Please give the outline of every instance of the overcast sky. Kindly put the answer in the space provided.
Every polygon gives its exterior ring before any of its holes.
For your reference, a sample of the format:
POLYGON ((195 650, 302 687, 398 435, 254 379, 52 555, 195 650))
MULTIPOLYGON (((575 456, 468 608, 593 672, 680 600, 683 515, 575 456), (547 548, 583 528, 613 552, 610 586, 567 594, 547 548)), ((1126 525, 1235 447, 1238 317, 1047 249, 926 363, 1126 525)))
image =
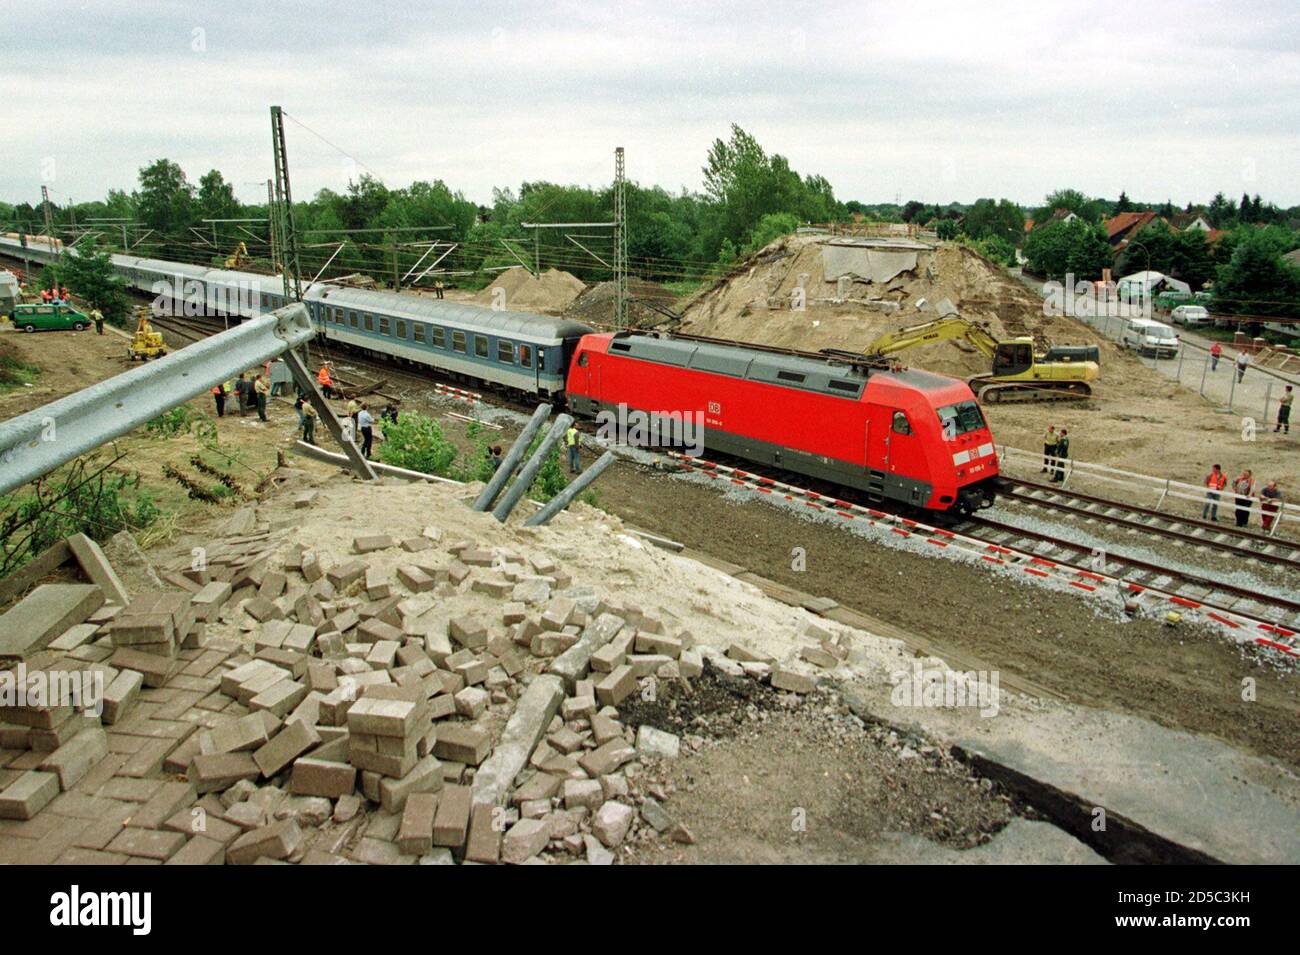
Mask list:
POLYGON ((369 170, 395 188, 416 179, 442 179, 475 201, 490 202, 492 188, 535 179, 594 185, 610 181, 615 145, 626 146, 628 176, 641 183, 699 190, 707 148, 736 122, 803 173, 823 173, 841 199, 950 201, 997 195, 1033 205, 1058 186, 1181 204, 1249 191, 1284 206, 1300 203, 1300 5, 1291 0, 1260 2, 885 2, 745 4, 667 0, 646 3, 342 2, 183 3, 160 0, 7 0, 0 46, 0 115, 4 117, 0 199, 36 201, 44 181, 56 202, 99 198, 110 188, 134 189, 139 168, 162 156, 178 161, 193 180, 215 166, 245 201, 257 201, 272 170, 268 106, 275 104, 349 155, 350 159, 292 122, 287 131, 295 197, 303 198, 369 170))

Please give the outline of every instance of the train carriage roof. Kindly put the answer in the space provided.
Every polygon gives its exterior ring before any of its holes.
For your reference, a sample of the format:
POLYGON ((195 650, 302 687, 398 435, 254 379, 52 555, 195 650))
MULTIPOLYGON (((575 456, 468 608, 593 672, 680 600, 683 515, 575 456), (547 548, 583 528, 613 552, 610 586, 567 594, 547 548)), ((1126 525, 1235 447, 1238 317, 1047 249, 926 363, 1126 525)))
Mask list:
POLYGON ((453 302, 422 296, 346 288, 329 288, 320 299, 323 304, 412 320, 423 321, 514 338, 530 338, 542 341, 577 337, 593 332, 589 326, 568 319, 527 312, 497 310, 474 304, 453 302))

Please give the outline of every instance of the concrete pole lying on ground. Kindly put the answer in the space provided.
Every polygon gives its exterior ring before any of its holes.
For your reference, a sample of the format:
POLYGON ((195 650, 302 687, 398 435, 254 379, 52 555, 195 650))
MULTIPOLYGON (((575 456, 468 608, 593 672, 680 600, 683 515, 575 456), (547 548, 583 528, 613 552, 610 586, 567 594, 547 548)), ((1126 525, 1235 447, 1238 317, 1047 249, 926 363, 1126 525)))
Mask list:
POLYGON ((525 526, 539 526, 548 522, 553 516, 561 511, 615 461, 615 455, 610 451, 606 451, 602 456, 540 510, 525 522, 525 526))
POLYGON ((482 512, 491 507, 513 473, 514 473, 536 434, 550 414, 551 406, 545 402, 538 405, 530 419, 489 481, 472 506, 473 510, 482 512))
POLYGON ((342 448, 353 470, 365 480, 375 480, 377 476, 374 469, 354 442, 345 440, 341 423, 328 403, 302 358, 294 349, 284 352, 282 357, 292 374, 299 389, 303 392, 334 439, 342 448))
POLYGON ((493 512, 493 516, 499 521, 504 522, 518 502, 528 491, 546 458, 573 421, 573 417, 567 414, 561 414, 556 419, 540 445, 528 461, 493 512))

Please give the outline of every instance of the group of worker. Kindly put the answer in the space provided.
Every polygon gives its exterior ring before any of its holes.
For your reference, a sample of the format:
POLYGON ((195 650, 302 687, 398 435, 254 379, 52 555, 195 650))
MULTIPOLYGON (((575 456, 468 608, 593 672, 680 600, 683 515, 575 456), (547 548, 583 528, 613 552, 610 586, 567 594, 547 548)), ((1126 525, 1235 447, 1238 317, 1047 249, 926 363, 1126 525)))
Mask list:
POLYGON ((1049 425, 1044 435, 1043 460, 1043 466, 1040 473, 1050 473, 1050 482, 1059 483, 1064 481, 1067 463, 1069 459, 1070 444, 1068 429, 1063 428, 1058 432, 1054 425, 1049 425))
POLYGON ((40 292, 42 303, 47 305, 54 304, 66 304, 70 302, 68 290, 65 285, 52 288, 43 288, 40 292))
MULTIPOLYGON (((1235 523, 1238 528, 1247 528, 1254 503, 1258 499, 1262 526, 1265 533, 1270 531, 1282 503, 1282 493, 1275 478, 1259 488, 1251 469, 1244 469, 1232 483, 1235 523)), ((1214 464, 1204 483, 1207 489, 1202 519, 1217 522, 1217 510, 1227 483, 1227 475, 1220 464, 1214 464)))
POLYGON ((218 418, 224 417, 226 402, 231 394, 235 395, 240 417, 246 416, 250 410, 255 410, 260 420, 264 422, 268 421, 267 411, 269 397, 274 393, 269 373, 259 373, 241 372, 237 378, 220 383, 211 389, 218 418))

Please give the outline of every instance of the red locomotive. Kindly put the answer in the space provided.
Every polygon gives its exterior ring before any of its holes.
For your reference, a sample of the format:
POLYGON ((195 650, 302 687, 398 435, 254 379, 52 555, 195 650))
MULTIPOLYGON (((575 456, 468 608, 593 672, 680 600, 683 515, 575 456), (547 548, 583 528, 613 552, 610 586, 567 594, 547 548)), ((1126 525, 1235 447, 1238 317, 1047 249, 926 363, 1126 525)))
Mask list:
POLYGON ((872 500, 889 500, 937 511, 971 511, 993 504, 998 466, 993 440, 975 396, 965 382, 926 372, 878 363, 844 353, 815 355, 687 337, 629 333, 583 335, 570 364, 566 396, 573 413, 592 418, 633 411, 652 414, 663 432, 652 436, 649 444, 670 445, 668 428, 700 421, 706 449, 858 489, 872 500))

